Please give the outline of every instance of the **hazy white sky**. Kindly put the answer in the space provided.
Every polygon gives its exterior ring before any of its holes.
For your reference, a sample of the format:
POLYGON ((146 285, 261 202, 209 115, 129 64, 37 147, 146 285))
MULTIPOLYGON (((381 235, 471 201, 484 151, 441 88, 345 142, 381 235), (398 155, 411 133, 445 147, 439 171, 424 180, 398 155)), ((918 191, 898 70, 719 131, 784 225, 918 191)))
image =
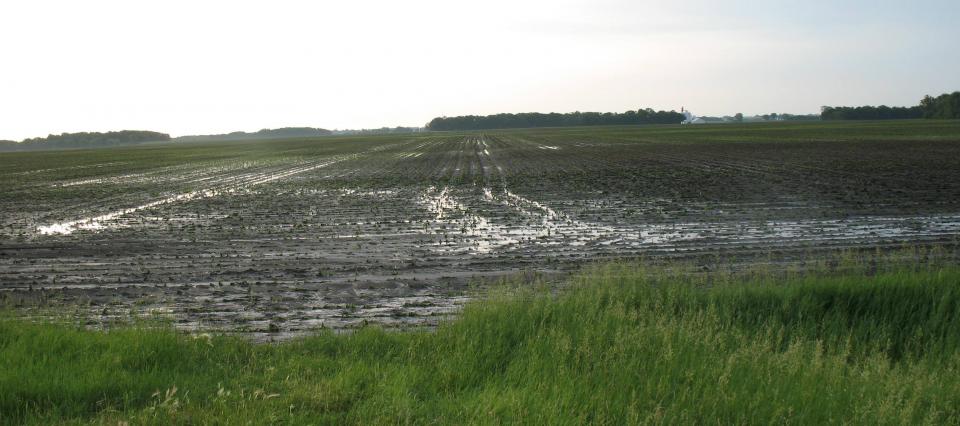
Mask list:
POLYGON ((960 1, 747 1, 734 2, 613 0, 357 1, 205 1, 5 0, 0 3, 0 139, 19 139, 62 132, 143 129, 183 135, 290 126, 353 128, 424 124, 435 116, 513 112, 621 111, 643 107, 678 109, 683 105, 702 115, 781 112, 815 113, 821 105, 887 104, 912 106, 924 95, 960 90, 960 1))

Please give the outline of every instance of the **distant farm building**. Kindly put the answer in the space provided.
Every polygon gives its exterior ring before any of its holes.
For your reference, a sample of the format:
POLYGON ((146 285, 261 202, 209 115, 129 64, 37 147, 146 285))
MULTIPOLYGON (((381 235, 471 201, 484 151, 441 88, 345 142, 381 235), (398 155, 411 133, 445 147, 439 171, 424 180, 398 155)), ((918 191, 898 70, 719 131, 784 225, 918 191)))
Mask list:
POLYGON ((734 123, 738 121, 735 118, 726 116, 722 117, 711 117, 707 116, 699 117, 684 108, 681 108, 681 113, 685 117, 681 124, 715 124, 734 123))

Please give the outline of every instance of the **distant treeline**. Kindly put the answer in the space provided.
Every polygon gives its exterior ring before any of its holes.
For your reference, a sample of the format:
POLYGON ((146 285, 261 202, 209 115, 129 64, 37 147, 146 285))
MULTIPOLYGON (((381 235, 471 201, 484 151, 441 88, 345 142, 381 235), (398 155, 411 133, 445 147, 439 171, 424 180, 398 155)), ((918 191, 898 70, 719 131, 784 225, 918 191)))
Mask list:
POLYGON ((770 114, 763 114, 756 117, 760 118, 765 121, 818 121, 822 118, 818 115, 814 114, 801 114, 779 113, 772 113, 770 114))
POLYGON ((441 117, 435 118, 427 124, 427 129, 437 131, 495 129, 506 128, 550 127, 581 126, 606 125, 661 124, 679 124, 685 119, 684 115, 675 111, 656 111, 648 108, 628 111, 621 113, 579 112, 567 113, 522 113, 512 114, 506 113, 484 116, 473 116, 441 117))
POLYGON ((821 114, 821 120, 877 120, 900 119, 915 119, 924 118, 923 110, 919 106, 909 107, 890 107, 882 105, 880 106, 838 107, 823 107, 821 114))
POLYGON ((822 120, 876 120, 899 119, 918 119, 922 118, 933 119, 955 119, 960 118, 960 92, 954 92, 950 94, 944 94, 937 97, 925 96, 917 106, 907 107, 870 106, 850 107, 823 107, 821 114, 822 120))
POLYGON ((422 128, 397 126, 398 127, 383 127, 375 129, 351 129, 335 130, 331 133, 335 135, 372 135, 395 134, 400 134, 413 133, 422 131, 422 128))
POLYGON ((245 140, 294 138, 305 137, 326 136, 333 133, 329 130, 320 128, 304 127, 285 127, 276 129, 262 129, 256 132, 248 132, 238 131, 225 134, 205 135, 184 136, 176 138, 177 141, 185 142, 198 141, 225 140, 245 140))
POLYGON ((90 148, 116 146, 158 141, 169 141, 170 137, 168 134, 150 131, 123 130, 103 133, 96 132, 65 133, 58 135, 50 135, 44 138, 28 138, 19 143, 8 141, 0 141, 0 150, 26 150, 72 148, 90 148))

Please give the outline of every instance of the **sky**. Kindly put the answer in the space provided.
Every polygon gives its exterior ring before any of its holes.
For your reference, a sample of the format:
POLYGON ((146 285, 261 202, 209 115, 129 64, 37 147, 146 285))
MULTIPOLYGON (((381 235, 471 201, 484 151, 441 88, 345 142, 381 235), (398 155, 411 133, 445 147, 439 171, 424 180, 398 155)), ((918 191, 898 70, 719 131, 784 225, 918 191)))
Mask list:
POLYGON ((923 95, 960 91, 960 2, 935 0, 914 4, 904 1, 714 1, 575 0, 395 1, 93 0, 5 0, 0 3, 0 139, 16 140, 65 132, 133 129, 162 131, 176 136, 304 125, 331 129, 421 126, 434 117, 507 112, 621 111, 647 107, 677 111, 684 106, 699 115, 818 113, 821 105, 915 105, 923 95))

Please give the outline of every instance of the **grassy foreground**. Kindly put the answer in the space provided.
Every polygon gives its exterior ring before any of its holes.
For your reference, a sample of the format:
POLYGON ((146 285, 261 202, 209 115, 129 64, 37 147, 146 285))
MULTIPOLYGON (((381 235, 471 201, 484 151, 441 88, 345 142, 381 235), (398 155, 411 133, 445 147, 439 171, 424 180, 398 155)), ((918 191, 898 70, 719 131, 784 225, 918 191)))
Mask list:
POLYGON ((728 278, 657 271, 621 264, 595 268, 574 279, 573 286, 557 295, 545 290, 515 291, 470 305, 460 318, 432 332, 396 333, 369 328, 347 335, 328 334, 279 345, 252 344, 237 338, 184 335, 163 327, 130 327, 105 333, 79 330, 69 325, 36 324, 14 319, 0 320, 0 423, 289 423, 306 424, 461 423, 614 424, 637 423, 784 423, 957 424, 960 416, 960 269, 949 268, 820 276, 728 278))

